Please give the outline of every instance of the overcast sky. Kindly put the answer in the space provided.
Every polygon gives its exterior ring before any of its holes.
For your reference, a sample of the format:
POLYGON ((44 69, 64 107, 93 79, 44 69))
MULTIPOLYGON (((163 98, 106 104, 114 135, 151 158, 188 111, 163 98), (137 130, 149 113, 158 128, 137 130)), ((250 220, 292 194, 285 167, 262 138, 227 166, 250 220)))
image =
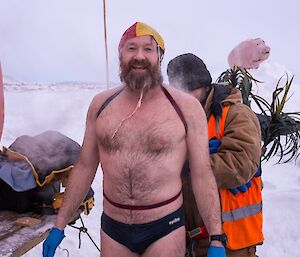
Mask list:
MULTIPOLYGON (((260 37, 271 47, 271 54, 269 60, 286 66, 291 73, 295 74, 295 81, 300 81, 299 47, 300 43, 300 20, 299 16, 300 0, 263 0, 241 1, 234 0, 220 1, 212 0, 208 1, 192 0, 179 1, 175 0, 154 0, 150 1, 136 0, 107 0, 107 22, 110 81, 118 83, 118 59, 117 46, 123 32, 136 21, 142 21, 154 27, 164 38, 166 47, 166 52, 162 68, 164 74, 169 60, 181 53, 191 52, 199 56, 206 62, 214 77, 228 68, 227 57, 230 50, 240 42, 246 39, 260 37)), ((4 74, 20 81, 54 82, 73 81, 105 82, 105 62, 103 20, 103 0, 0 0, 0 58, 4 74)))

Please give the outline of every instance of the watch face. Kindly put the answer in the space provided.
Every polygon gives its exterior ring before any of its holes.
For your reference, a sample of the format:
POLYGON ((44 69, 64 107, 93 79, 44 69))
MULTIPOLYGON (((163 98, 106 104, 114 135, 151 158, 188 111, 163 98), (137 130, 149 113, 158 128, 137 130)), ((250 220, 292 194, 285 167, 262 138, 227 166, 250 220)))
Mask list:
POLYGON ((226 234, 220 234, 218 235, 214 235, 210 236, 210 241, 213 241, 214 240, 222 242, 224 245, 227 245, 227 238, 226 234))

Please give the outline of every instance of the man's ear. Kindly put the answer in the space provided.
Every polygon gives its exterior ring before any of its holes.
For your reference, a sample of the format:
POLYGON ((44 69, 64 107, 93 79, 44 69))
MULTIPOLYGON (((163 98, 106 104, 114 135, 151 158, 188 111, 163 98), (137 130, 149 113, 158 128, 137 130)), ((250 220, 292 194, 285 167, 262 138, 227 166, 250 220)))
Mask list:
POLYGON ((157 43, 157 49, 158 57, 160 64, 162 61, 164 56, 164 52, 157 43))
POLYGON ((160 64, 162 62, 164 55, 165 54, 160 54, 159 57, 160 64))

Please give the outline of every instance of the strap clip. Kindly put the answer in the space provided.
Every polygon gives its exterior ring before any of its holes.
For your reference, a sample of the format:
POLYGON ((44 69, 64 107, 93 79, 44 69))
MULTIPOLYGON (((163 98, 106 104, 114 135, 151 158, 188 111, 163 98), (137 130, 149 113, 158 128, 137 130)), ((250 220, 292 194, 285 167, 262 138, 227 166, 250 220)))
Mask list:
POLYGON ((206 230, 205 226, 200 226, 190 231, 187 231, 188 237, 191 239, 202 239, 209 238, 209 235, 207 229, 206 230))

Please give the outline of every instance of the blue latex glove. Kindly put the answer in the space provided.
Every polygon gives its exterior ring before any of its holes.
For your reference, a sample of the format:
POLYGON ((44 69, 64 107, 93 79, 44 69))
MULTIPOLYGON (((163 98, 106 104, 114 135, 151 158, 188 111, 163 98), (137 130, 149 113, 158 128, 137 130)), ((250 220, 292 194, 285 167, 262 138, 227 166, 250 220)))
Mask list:
POLYGON ((242 185, 231 189, 230 190, 233 195, 237 195, 239 192, 243 193, 247 191, 249 187, 250 188, 252 185, 251 179, 250 181, 245 184, 242 185))
POLYGON ((224 247, 220 246, 214 246, 210 245, 208 249, 208 252, 207 257, 226 257, 226 252, 224 247))
MULTIPOLYGON (((252 185, 251 179, 250 181, 245 184, 238 187, 236 187, 229 190, 231 191, 233 195, 237 195, 239 192, 243 193, 247 191, 252 185)), ((259 166, 255 174, 254 173, 254 177, 262 176, 261 175, 261 167, 259 166)))
POLYGON ((65 237, 64 232, 64 231, 57 228, 53 227, 49 233, 48 237, 46 239, 43 244, 43 257, 53 257, 55 253, 56 249, 63 239, 65 237))
POLYGON ((262 173, 261 166, 259 165, 256 173, 255 173, 254 177, 258 177, 261 176, 262 173))
POLYGON ((212 139, 210 140, 209 141, 209 153, 212 154, 216 153, 218 150, 221 144, 221 141, 217 139, 212 139))

